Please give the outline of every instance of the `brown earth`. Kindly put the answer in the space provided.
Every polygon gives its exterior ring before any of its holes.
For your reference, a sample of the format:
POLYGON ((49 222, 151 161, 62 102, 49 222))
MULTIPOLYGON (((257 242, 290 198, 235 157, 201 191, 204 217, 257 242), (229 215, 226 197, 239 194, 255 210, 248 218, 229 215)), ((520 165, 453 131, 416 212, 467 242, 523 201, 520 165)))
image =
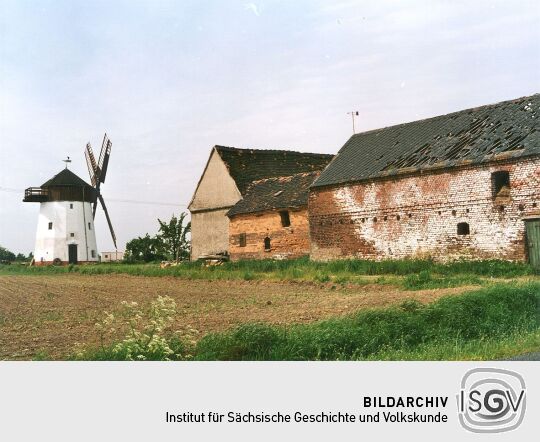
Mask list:
POLYGON ((98 345, 99 336, 94 323, 103 316, 104 311, 115 312, 122 301, 135 301, 144 306, 160 295, 173 297, 177 304, 177 318, 172 330, 193 328, 199 331, 199 336, 211 331, 223 330, 242 323, 262 321, 277 324, 310 322, 367 308, 381 307, 413 298, 423 302, 430 302, 444 295, 463 293, 468 287, 410 292, 387 285, 342 286, 329 284, 266 282, 258 281, 192 281, 169 277, 144 277, 124 275, 84 275, 73 274, 44 276, 0 276, 0 359, 31 359, 40 354, 50 359, 64 359, 71 353, 76 343, 98 345))

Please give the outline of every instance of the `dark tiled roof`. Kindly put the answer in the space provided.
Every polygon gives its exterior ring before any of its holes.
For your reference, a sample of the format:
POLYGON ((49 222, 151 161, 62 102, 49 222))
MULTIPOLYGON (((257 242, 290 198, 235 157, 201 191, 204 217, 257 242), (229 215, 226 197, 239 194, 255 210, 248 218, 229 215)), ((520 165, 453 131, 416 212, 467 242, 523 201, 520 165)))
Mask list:
POLYGON ((67 167, 39 187, 46 188, 44 187, 67 186, 80 186, 93 187, 87 183, 71 171, 67 167))
POLYGON ((298 208, 307 206, 309 188, 320 172, 308 172, 285 177, 277 177, 260 180, 254 182, 248 187, 245 196, 236 205, 231 208, 227 214, 228 216, 279 209, 294 208, 298 208))
POLYGON ((481 107, 465 110, 441 116, 357 134, 350 138, 327 168, 323 171, 312 187, 316 187, 396 175, 426 169, 445 168, 468 164, 479 164, 497 160, 535 155, 540 155, 540 93, 532 96, 481 107))
POLYGON ((328 164, 334 155, 325 154, 305 153, 283 150, 238 149, 237 148, 221 146, 215 146, 215 148, 226 165, 239 190, 242 195, 246 192, 247 188, 251 182, 271 177, 288 176, 299 173, 316 171, 320 171, 328 164))

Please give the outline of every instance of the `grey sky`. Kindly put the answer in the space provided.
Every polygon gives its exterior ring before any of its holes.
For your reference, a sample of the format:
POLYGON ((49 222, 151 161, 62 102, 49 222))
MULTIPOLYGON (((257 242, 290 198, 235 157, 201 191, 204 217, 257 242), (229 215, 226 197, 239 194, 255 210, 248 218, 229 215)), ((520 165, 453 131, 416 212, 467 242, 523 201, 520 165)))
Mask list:
MULTIPOLYGON (((87 180, 83 149, 88 140, 97 149, 106 130, 114 144, 107 179, 102 188, 122 249, 129 238, 157 231, 156 217, 167 218, 187 205, 213 144, 243 147, 282 148, 335 154, 351 134, 350 110, 360 110, 357 129, 367 130, 540 92, 540 1, 520 1, 208 1, 0 1, 0 245, 25 254, 32 250, 39 205, 22 202, 22 192, 9 191, 39 185, 62 169, 66 154, 74 159, 71 169, 87 180), (112 199, 176 203, 179 207, 119 202, 112 199)), ((96 220, 99 250, 113 247, 101 211, 96 220)))

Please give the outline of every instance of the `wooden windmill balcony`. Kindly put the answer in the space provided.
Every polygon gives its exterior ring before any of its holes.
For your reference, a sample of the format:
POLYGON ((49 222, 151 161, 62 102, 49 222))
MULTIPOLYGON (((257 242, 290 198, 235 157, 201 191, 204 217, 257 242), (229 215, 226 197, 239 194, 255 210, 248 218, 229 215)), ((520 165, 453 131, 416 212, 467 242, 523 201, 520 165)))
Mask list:
POLYGON ((38 187, 30 187, 25 190, 25 194, 23 202, 43 202, 47 201, 49 197, 48 190, 38 187))

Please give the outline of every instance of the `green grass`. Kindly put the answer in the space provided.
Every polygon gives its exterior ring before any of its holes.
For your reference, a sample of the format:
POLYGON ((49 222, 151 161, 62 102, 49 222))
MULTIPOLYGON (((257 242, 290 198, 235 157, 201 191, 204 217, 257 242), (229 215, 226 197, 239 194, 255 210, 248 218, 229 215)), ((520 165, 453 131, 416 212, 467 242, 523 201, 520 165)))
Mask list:
POLYGON ((378 276, 375 283, 397 285, 409 290, 430 289, 471 285, 482 285, 494 278, 507 279, 533 275, 533 268, 527 264, 495 260, 477 261, 458 261, 447 263, 438 263, 428 260, 385 260, 381 261, 359 260, 339 260, 327 262, 313 262, 306 258, 278 261, 272 260, 251 260, 226 263, 220 266, 205 267, 199 262, 186 262, 174 267, 159 268, 159 264, 138 264, 106 263, 93 265, 32 267, 20 265, 0 265, 0 274, 19 275, 50 275, 72 273, 88 275, 119 274, 154 277, 169 276, 193 280, 245 280, 306 281, 318 283, 357 284, 366 284, 375 281, 369 277, 378 276))
MULTIPOLYGON (((489 359, 500 353, 504 346, 520 340, 527 343, 538 342, 538 333, 540 329, 540 283, 523 284, 502 284, 484 288, 460 296, 446 297, 427 305, 408 300, 398 307, 365 311, 343 318, 336 318, 316 323, 281 327, 264 324, 246 324, 228 332, 209 334, 198 343, 195 353, 195 359, 202 360, 350 360, 373 359, 465 359, 473 358, 489 359)), ((518 353, 522 348, 514 348, 518 353)))

